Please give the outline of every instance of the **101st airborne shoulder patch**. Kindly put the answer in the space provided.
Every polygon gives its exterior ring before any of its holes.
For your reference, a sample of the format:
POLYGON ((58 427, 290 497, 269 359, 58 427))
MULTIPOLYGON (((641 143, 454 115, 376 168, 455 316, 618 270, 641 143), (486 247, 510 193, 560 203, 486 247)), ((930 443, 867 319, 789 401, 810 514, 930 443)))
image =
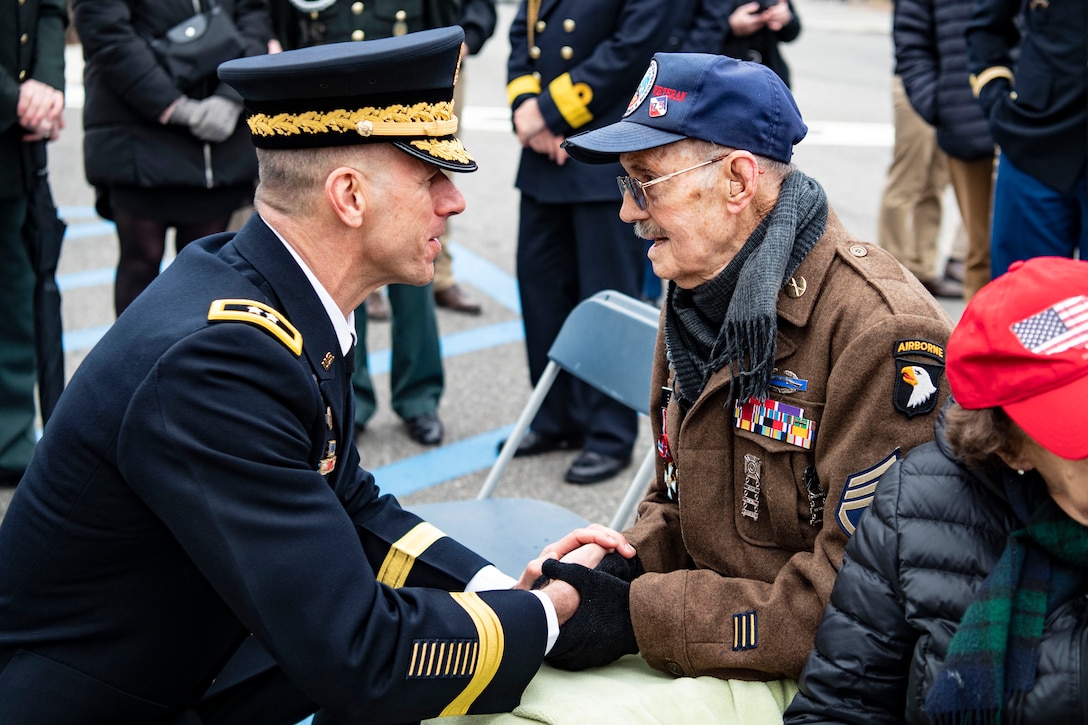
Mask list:
POLYGON ((901 339, 894 344, 893 358, 895 363, 895 373, 896 377, 893 390, 893 405, 896 410, 911 419, 915 416, 932 412, 936 407, 940 382, 944 371, 945 355, 944 347, 934 342, 918 339, 901 339))
POLYGON ((301 333, 277 310, 259 301, 242 299, 218 299, 211 303, 207 317, 208 321, 235 321, 246 322, 262 328, 274 336, 297 356, 302 354, 303 340, 301 333))

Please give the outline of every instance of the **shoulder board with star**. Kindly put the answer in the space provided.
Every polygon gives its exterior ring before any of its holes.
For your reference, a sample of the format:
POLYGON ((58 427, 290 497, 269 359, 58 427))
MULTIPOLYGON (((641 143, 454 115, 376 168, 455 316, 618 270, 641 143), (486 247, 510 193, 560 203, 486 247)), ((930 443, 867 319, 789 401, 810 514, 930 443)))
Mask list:
POLYGON ((250 323, 264 329, 281 342, 297 356, 301 355, 303 344, 302 334, 277 311, 264 303, 258 301, 242 299, 220 299, 212 302, 208 314, 208 321, 234 321, 250 323))

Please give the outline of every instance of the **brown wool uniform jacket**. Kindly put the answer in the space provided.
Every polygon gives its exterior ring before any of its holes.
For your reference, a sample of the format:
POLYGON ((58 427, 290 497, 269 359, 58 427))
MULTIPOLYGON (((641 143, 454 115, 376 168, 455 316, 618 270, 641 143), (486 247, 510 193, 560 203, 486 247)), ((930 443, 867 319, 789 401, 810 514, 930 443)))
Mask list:
POLYGON ((633 581, 630 596, 631 615, 640 652, 652 667, 679 675, 765 680, 799 676, 830 594, 849 537, 870 500, 878 476, 899 456, 933 437, 936 414, 949 393, 943 374, 943 350, 952 326, 949 317, 911 274, 881 248, 852 239, 831 211, 825 232, 778 297, 777 373, 808 389, 785 393, 772 389, 765 404, 792 405, 814 430, 810 448, 738 428, 734 401, 729 399, 729 367, 714 374, 686 416, 663 388, 673 386, 662 332, 658 336, 650 407, 655 439, 661 441, 663 416, 675 472, 676 500, 666 484, 667 462, 659 455, 655 479, 627 535, 647 573, 633 581))

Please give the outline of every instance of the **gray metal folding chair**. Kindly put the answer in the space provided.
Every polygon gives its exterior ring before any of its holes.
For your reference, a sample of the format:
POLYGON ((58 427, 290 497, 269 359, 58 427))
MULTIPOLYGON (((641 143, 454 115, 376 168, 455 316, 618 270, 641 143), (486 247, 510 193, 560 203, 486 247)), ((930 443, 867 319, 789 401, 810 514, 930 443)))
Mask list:
MULTIPOLYGON (((648 414, 651 373, 659 316, 657 308, 610 289, 583 301, 569 314, 548 353, 549 361, 475 500, 419 504, 409 508, 457 540, 484 555, 504 571, 515 576, 544 546, 589 521, 551 502, 520 498, 495 498, 491 496, 560 371, 567 372, 640 413, 648 414)), ((609 523, 614 528, 621 528, 645 492, 653 472, 655 447, 651 445, 609 523)))

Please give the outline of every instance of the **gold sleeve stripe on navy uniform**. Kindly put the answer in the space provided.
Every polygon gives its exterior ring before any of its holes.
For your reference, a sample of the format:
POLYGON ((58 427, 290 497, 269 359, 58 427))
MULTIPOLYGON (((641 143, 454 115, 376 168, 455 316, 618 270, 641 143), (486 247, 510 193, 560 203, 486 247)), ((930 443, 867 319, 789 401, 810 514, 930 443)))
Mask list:
POLYGON ((515 100, 520 96, 526 94, 539 95, 541 91, 541 86, 540 79, 533 75, 523 75, 511 81, 507 86, 508 103, 512 105, 515 100))
POLYGON ((493 610, 475 593, 454 592, 450 594, 458 604, 464 608, 477 628, 480 649, 476 663, 476 671, 466 688, 440 713, 440 717, 466 714, 473 703, 491 682, 498 670, 504 653, 504 634, 501 623, 493 610))
POLYGON ((447 535, 432 525, 422 521, 392 545, 378 572, 378 581, 396 589, 403 586, 417 558, 437 540, 447 535))
POLYGON ((565 73, 550 82, 548 87, 553 101, 561 114, 572 128, 577 129, 593 120, 594 116, 588 109, 593 97, 593 92, 589 85, 585 83, 573 84, 569 73, 565 73))
POLYGON ((994 66, 985 69, 978 74, 970 74, 969 81, 974 97, 978 98, 981 90, 988 83, 998 78, 1006 78, 1011 82, 1015 81, 1012 71, 1008 67, 1002 66, 994 66))
POLYGON ((212 302, 207 317, 208 321, 238 321, 251 323, 266 330, 279 340, 297 356, 302 354, 303 340, 301 333, 275 309, 259 301, 240 299, 220 299, 212 302))
POLYGON ((438 679, 467 678, 472 676, 476 670, 479 642, 474 639, 462 639, 458 640, 416 640, 413 644, 412 657, 406 679, 438 679))

